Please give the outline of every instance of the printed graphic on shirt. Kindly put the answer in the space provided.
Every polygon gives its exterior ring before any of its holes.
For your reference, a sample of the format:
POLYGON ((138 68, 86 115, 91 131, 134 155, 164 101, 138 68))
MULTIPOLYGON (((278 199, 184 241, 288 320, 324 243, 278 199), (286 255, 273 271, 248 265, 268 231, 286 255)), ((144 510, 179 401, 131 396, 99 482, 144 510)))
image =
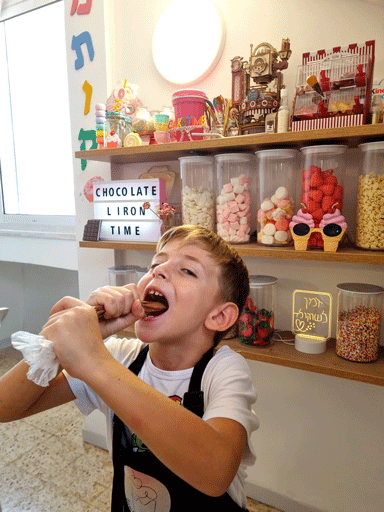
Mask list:
POLYGON ((171 505, 171 499, 168 491, 164 485, 156 479, 150 476, 134 470, 126 466, 125 469, 125 491, 126 497, 130 510, 137 512, 169 512, 171 505))
MULTIPOLYGON (((136 435, 136 434, 132 433, 131 440, 132 451, 139 453, 150 452, 150 451, 147 447, 136 435)), ((182 401, 181 397, 180 397, 176 395, 175 395, 168 397, 172 400, 180 405, 181 405, 182 401)))

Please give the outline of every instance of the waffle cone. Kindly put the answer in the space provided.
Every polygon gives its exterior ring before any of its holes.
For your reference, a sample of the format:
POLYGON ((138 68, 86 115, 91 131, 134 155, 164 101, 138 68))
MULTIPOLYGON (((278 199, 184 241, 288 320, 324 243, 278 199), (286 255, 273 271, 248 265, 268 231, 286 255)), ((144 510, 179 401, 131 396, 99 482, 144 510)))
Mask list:
POLYGON ((307 235, 299 236, 294 233, 292 229, 289 231, 291 231, 292 237, 294 241, 294 246, 295 250, 300 251, 307 251, 308 241, 312 233, 312 229, 307 235))
POLYGON ((334 237, 330 237, 326 235, 323 233, 322 235, 324 243, 324 251, 329 252, 336 252, 340 241, 343 237, 345 233, 345 230, 342 230, 342 231, 338 236, 334 237))

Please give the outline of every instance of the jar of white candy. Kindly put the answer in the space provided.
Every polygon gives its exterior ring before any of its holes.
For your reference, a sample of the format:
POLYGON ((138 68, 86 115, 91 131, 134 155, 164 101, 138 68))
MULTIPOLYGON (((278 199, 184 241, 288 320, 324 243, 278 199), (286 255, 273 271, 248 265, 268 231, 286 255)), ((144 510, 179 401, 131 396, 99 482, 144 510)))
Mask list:
POLYGON ((257 240, 259 244, 270 246, 280 246, 292 244, 292 239, 289 227, 290 220, 294 214, 298 151, 291 149, 273 149, 271 150, 264 150, 256 152, 258 166, 259 192, 257 206, 258 209, 257 214, 258 225, 257 232, 257 240))
POLYGON ((217 181, 218 185, 218 192, 216 208, 217 216, 217 233, 225 240, 233 244, 246 243, 250 242, 252 209, 251 186, 251 180, 254 158, 253 154, 237 153, 215 155, 217 181))
POLYGON ((198 225, 214 232, 215 216, 214 168, 214 161, 213 157, 203 156, 191 156, 189 157, 180 157, 181 188, 182 194, 182 220, 183 224, 198 225))

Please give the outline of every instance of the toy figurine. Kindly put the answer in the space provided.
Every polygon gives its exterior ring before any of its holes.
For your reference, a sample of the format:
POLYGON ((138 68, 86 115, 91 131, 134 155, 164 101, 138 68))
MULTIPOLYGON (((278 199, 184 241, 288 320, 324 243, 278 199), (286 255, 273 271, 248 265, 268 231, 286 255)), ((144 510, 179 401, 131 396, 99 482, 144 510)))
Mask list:
POLYGON ((280 105, 280 91, 283 85, 283 76, 281 71, 288 68, 288 60, 291 54, 289 39, 283 39, 281 50, 277 51, 271 44, 265 42, 260 44, 253 50, 253 44, 250 45, 251 51, 249 62, 244 61, 239 55, 231 60, 232 82, 232 98, 230 116, 238 129, 239 134, 248 134, 264 132, 266 115, 277 111, 280 105))

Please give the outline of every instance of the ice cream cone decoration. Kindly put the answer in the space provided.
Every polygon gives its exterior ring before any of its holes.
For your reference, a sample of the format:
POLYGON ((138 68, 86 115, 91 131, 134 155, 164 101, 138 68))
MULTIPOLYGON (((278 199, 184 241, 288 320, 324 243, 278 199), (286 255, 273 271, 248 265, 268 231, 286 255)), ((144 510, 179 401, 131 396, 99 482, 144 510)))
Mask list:
POLYGON ((306 251, 307 249, 309 239, 311 235, 312 230, 315 226, 313 218, 311 214, 300 209, 297 214, 293 216, 289 226, 294 242, 295 250, 302 251, 306 251))

